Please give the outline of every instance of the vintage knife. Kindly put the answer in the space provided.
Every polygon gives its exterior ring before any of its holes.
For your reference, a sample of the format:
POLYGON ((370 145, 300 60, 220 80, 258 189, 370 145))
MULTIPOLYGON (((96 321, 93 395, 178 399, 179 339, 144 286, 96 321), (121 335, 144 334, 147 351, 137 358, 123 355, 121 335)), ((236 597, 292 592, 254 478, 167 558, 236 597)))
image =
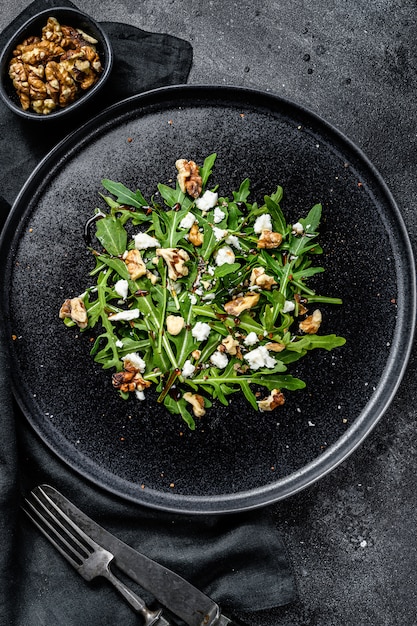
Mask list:
MULTIPOLYGON (((223 615, 218 604, 182 577, 155 561, 138 552, 99 525, 81 511, 54 488, 48 485, 41 485, 40 487, 80 528, 97 542, 114 555, 114 561, 117 567, 143 588, 153 595, 156 599, 172 613, 181 619, 189 626, 238 626, 238 622, 223 615)), ((38 487, 32 490, 36 496, 38 487)))

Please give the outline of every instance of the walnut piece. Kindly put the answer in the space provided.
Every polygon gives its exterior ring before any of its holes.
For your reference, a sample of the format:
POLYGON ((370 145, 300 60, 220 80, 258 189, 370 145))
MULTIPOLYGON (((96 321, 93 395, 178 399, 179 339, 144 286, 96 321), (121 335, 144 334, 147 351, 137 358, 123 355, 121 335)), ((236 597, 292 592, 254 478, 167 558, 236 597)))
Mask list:
POLYGON ((76 297, 71 299, 66 299, 60 309, 59 314, 60 319, 70 318, 82 329, 87 327, 88 323, 88 318, 86 309, 83 301, 80 297, 76 297))
POLYGON ((270 342, 265 345, 268 351, 276 352, 280 352, 284 350, 286 345, 278 342, 270 342))
POLYGON ((167 265, 169 278, 174 281, 183 276, 187 276, 189 272, 188 267, 184 264, 191 259, 185 250, 178 248, 156 248, 156 255, 163 258, 167 265))
POLYGON ((278 389, 273 389, 268 397, 258 402, 258 406, 260 411, 271 411, 278 407, 278 406, 282 406, 285 402, 285 398, 282 392, 278 389))
POLYGON ((9 74, 23 109, 27 110, 31 108, 36 112, 44 115, 59 107, 63 108, 74 101, 81 93, 95 84, 102 70, 101 62, 95 46, 96 40, 88 35, 69 26, 60 25, 56 18, 50 17, 42 30, 42 38, 35 36, 26 39, 16 47, 9 65, 9 74))
POLYGON ((257 247, 263 249, 271 249, 279 247, 282 241, 282 234, 268 230, 263 230, 261 235, 257 243, 257 247))
POLYGON ((191 392, 187 392, 182 396, 186 401, 192 405, 193 412, 194 416, 199 418, 204 416, 206 412, 204 408, 204 399, 201 395, 197 394, 192 394, 191 392))
POLYGON ((181 332, 185 325, 185 321, 183 317, 178 315, 168 315, 166 319, 166 323, 167 331, 170 335, 175 336, 181 332))
POLYGON ((306 319, 299 323, 300 330, 308 334, 314 334, 318 331, 322 321, 322 315, 320 310, 316 309, 313 314, 308 316, 306 319))
POLYGON ((229 335, 222 340, 221 344, 224 348, 226 353, 232 355, 232 356, 236 355, 238 351, 239 343, 236 339, 234 339, 232 335, 229 334, 229 335))
POLYGON ((137 249, 133 249, 129 251, 124 259, 131 279, 136 280, 147 273, 147 269, 139 251, 137 249))
POLYGON ((114 373, 112 377, 112 383, 115 388, 123 392, 142 391, 151 386, 151 382, 143 379, 140 370, 129 360, 124 360, 124 367, 123 371, 114 373))
POLYGON ((175 164, 178 173, 177 178, 180 188, 183 193, 188 193, 191 197, 196 198, 199 196, 202 190, 202 179, 199 173, 199 166, 193 161, 188 161, 185 159, 178 159, 175 164))
POLYGON ((250 278, 250 286, 258 286, 266 290, 270 290, 273 285, 277 284, 274 278, 266 273, 264 267, 255 267, 252 271, 250 278))
POLYGON ((196 247, 200 246, 203 244, 204 238, 202 233, 200 232, 199 227, 197 223, 194 223, 191 228, 189 232, 188 238, 190 242, 191 243, 196 247))
POLYGON ((245 310, 249 309, 255 306, 258 302, 260 297, 260 293, 249 293, 244 296, 237 297, 233 300, 226 303, 224 308, 229 315, 237 316, 245 310))

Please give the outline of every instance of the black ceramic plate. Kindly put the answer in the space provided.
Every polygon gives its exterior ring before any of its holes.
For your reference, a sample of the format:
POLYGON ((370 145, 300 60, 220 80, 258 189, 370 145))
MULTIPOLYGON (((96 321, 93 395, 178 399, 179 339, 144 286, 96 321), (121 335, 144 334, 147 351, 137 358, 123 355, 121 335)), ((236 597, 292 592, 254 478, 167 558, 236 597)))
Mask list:
POLYGON ((311 112, 273 95, 240 89, 190 86, 167 88, 135 97, 111 108, 61 143, 38 167, 16 201, 1 242, 2 297, 10 341, 14 391, 26 417, 45 443, 70 466, 99 486, 130 500, 161 509, 202 513, 234 511, 264 505, 293 494, 332 470, 357 447, 383 414, 393 397, 404 370, 412 339, 415 310, 414 266, 410 245, 399 211, 381 178, 363 154, 349 140, 311 112), (306 391, 288 392, 285 406, 271 413, 255 413, 243 399, 234 396, 230 407, 215 406, 193 432, 153 401, 122 401, 111 387, 109 372, 102 371, 89 356, 89 340, 66 328, 57 316, 62 301, 85 290, 92 261, 83 241, 83 224, 100 203, 101 178, 110 178, 151 196, 157 184, 175 178, 175 159, 185 157, 201 163, 205 155, 218 152, 214 178, 225 196, 247 176, 252 180, 252 201, 282 185, 285 195, 282 207, 289 220, 297 220, 317 202, 323 203, 324 217, 320 241, 326 252, 321 262, 327 270, 318 283, 320 292, 344 298, 343 307, 326 307, 323 330, 346 336, 346 346, 331 353, 316 352, 290 370, 307 381, 306 391))

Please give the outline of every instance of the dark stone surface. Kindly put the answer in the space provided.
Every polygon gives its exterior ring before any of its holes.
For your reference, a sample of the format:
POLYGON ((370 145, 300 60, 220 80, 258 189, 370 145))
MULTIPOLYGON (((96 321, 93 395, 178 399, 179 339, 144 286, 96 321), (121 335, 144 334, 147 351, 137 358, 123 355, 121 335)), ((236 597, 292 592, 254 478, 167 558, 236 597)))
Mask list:
MULTIPOLYGON (((308 107, 338 127, 364 151, 384 177, 398 204, 415 248, 417 189, 416 183, 417 137, 416 127, 417 49, 415 45, 415 3, 411 0, 346 1, 318 0, 314 3, 267 0, 258 4, 243 0, 239 2, 179 0, 137 3, 132 0, 79 1, 77 5, 99 20, 129 22, 145 30, 177 35, 191 42, 194 49, 194 62, 189 79, 190 83, 243 85, 277 93, 308 107)), ((415 462, 417 445, 415 394, 416 358, 414 352, 397 394, 383 419, 361 447, 335 471, 308 489, 273 507, 277 525, 284 535, 299 586, 299 602, 288 607, 251 616, 252 625, 333 626, 411 626, 417 622, 417 589, 415 572, 417 563, 415 462)), ((27 2, 15 0, 13 4, 3 2, 0 17, 1 29, 26 6, 27 2)))

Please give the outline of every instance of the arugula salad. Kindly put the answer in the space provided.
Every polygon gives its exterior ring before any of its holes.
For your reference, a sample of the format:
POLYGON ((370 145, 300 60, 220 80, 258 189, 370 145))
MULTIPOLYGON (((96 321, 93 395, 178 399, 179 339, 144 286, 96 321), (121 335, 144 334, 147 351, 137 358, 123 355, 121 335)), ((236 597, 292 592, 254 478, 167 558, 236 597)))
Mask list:
POLYGON ((220 196, 218 186, 209 183, 217 154, 210 154, 201 166, 184 158, 176 161, 177 177, 171 186, 159 182, 155 195, 148 201, 139 190, 132 191, 120 182, 103 179, 105 209, 97 209, 88 223, 88 232, 95 225, 96 248, 86 240, 96 263, 90 274, 92 284, 79 297, 65 299, 59 314, 67 326, 82 329, 98 329, 90 354, 104 369, 112 371, 111 383, 125 400, 132 395, 144 402, 148 388, 156 389, 157 399, 170 413, 181 416, 191 430, 215 400, 227 406, 230 395, 240 391, 255 410, 271 411, 285 403, 284 391, 305 388, 305 382, 288 373, 288 366, 314 349, 331 350, 344 344, 345 339, 334 334, 321 335, 322 305, 341 305, 341 299, 319 295, 307 284, 308 279, 324 271, 314 260, 323 252, 317 240, 322 208, 318 203, 294 224, 287 223, 280 206, 284 190, 279 186, 259 203, 250 201, 250 181, 246 178, 229 198, 220 196))

